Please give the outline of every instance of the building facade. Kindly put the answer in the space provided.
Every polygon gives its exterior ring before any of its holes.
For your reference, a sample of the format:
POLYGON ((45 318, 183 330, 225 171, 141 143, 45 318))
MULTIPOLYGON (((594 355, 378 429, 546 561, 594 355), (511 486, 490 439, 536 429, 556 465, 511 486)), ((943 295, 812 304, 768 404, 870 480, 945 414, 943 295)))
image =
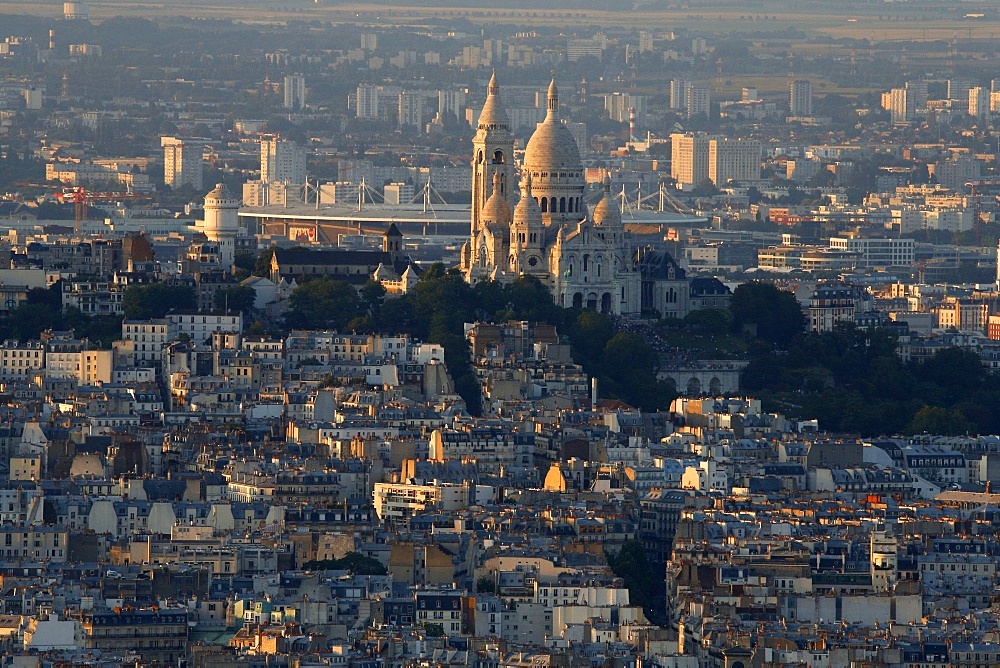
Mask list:
POLYGON ((299 185, 305 183, 306 175, 306 151, 304 147, 300 147, 293 141, 281 139, 277 137, 261 139, 261 181, 268 182, 285 182, 290 184, 299 185))
POLYGON ((288 109, 301 109, 305 107, 306 103, 306 91, 305 76, 298 74, 291 74, 284 77, 284 107, 288 109))
POLYGON ((184 185, 189 185, 198 190, 203 189, 203 174, 202 167, 203 147, 198 144, 171 137, 163 137, 160 142, 164 152, 164 183, 174 188, 178 188, 184 185))
POLYGON ((790 115, 794 117, 810 117, 813 113, 813 93, 811 80, 795 80, 790 87, 790 115))

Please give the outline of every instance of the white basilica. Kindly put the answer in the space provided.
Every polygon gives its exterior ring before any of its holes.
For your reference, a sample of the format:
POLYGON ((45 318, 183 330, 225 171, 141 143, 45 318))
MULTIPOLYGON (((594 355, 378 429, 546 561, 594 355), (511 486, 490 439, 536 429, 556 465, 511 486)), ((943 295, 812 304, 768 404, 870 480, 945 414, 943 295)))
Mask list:
POLYGON ((585 176, 579 149, 569 129, 560 121, 556 83, 549 86, 546 119, 537 126, 525 149, 519 189, 515 189, 514 141, 494 72, 473 142, 471 237, 462 247, 461 270, 470 283, 486 280, 510 281, 522 275, 534 275, 550 288, 557 306, 589 308, 612 314, 637 316, 644 310, 657 310, 662 314, 683 317, 688 308, 688 285, 683 273, 666 253, 651 252, 640 260, 626 238, 620 213, 606 183, 603 197, 590 214, 584 200, 585 176))

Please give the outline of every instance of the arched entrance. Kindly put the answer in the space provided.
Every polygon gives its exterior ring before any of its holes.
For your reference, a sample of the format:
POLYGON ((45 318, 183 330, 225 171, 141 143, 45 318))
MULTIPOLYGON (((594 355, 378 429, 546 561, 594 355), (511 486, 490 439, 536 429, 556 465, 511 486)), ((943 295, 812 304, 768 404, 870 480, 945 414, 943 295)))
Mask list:
POLYGON ((603 293, 601 300, 601 313, 610 313, 612 308, 612 297, 610 293, 603 293))

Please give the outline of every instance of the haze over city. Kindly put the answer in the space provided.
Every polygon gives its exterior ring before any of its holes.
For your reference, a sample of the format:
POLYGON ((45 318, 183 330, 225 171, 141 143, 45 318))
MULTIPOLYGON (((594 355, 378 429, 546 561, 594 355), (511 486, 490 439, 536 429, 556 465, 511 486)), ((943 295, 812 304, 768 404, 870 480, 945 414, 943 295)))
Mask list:
POLYGON ((1000 8, 995 2, 763 1, 540 1, 368 3, 325 0, 166 2, 37 2, 0 3, 0 651, 15 668, 175 666, 179 668, 639 668, 934 668, 999 666, 1000 378, 1000 72, 997 67, 1000 8))

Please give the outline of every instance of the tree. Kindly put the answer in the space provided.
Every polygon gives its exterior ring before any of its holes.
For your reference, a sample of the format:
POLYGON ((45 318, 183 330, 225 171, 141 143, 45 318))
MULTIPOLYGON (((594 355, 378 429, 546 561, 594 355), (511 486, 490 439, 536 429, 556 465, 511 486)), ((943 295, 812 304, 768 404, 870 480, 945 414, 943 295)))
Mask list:
POLYGON ((591 372, 607 344, 615 334, 614 324, 607 316, 592 310, 582 310, 570 324, 568 334, 571 342, 574 360, 591 372))
POLYGON ((772 284, 755 281, 740 285, 734 290, 730 303, 734 331, 738 333, 748 333, 767 342, 786 345, 802 334, 805 322, 801 307, 793 294, 779 289, 772 284))
POLYGON ((476 591, 482 593, 495 593, 496 586, 494 578, 490 574, 485 574, 476 579, 476 591))
MULTIPOLYGON (((234 266, 242 273, 246 276, 248 276, 254 273, 257 267, 257 258, 252 254, 243 252, 235 253, 234 260, 234 266)), ((270 262, 270 258, 268 258, 268 265, 270 262)))
POLYGON ((62 306, 62 282, 58 281, 49 288, 32 288, 27 293, 26 304, 44 304, 59 310, 62 306))
POLYGON ((220 311, 239 312, 245 316, 253 311, 255 305, 256 295, 256 291, 252 288, 248 286, 231 286, 233 287, 222 288, 216 291, 215 296, 215 308, 220 311))
POLYGON ((941 407, 924 405, 916 413, 907 428, 907 432, 911 434, 927 433, 945 435, 961 435, 969 432, 971 428, 969 421, 956 409, 948 409, 941 407))
POLYGON ((58 328, 62 326, 62 319, 59 310, 47 304, 37 303, 26 303, 10 311, 5 324, 8 337, 21 340, 37 339, 44 330, 51 328, 58 328))
POLYGON ((715 184, 710 180, 707 179, 696 185, 691 191, 691 194, 696 197, 712 197, 720 193, 715 184))
POLYGON ((301 284, 293 291, 289 299, 289 309, 285 316, 286 322, 290 327, 308 329, 328 329, 341 330, 354 318, 360 315, 360 301, 357 291, 350 284, 327 277, 320 277, 301 284))
POLYGON ((196 305, 196 296, 193 288, 187 285, 160 283, 153 283, 146 285, 137 285, 129 287, 124 293, 122 303, 125 316, 130 319, 145 320, 164 317, 170 310, 179 310, 194 309, 196 305))
POLYGON ((338 559, 328 560, 315 560, 304 563, 302 568, 314 570, 345 570, 355 575, 386 575, 387 571, 384 565, 376 559, 363 555, 355 550, 338 559))
POLYGON ((829 170, 825 169, 820 169, 807 180, 807 185, 813 188, 829 187, 834 185, 836 178, 835 174, 829 170))
POLYGON ((600 383, 606 393, 647 411, 666 409, 676 396, 672 386, 657 380, 657 372, 659 368, 659 355, 640 335, 631 333, 618 333, 608 341, 601 356, 599 368, 600 383))
POLYGON ((562 319, 562 310, 554 304, 551 292, 537 277, 525 275, 517 278, 506 287, 507 302, 513 307, 513 314, 514 319, 549 323, 557 326, 562 319))
POLYGON ((966 349, 951 347, 938 350, 933 357, 910 367, 918 380, 932 383, 943 389, 947 399, 957 400, 982 385, 988 374, 976 352, 966 349))
POLYGON ((683 318, 683 323, 706 334, 724 334, 730 331, 732 324, 732 314, 728 311, 721 309, 700 309, 692 311, 683 318))
POLYGON ((427 636, 432 637, 440 637, 445 636, 443 624, 434 622, 426 622, 422 624, 427 636))
POLYGON ((617 553, 605 553, 609 566, 616 576, 622 578, 629 594, 630 603, 642 606, 647 616, 652 620, 656 618, 652 603, 657 592, 663 591, 663 580, 656 575, 651 566, 643 544, 635 539, 625 542, 617 553))
POLYGON ((275 245, 262 251, 257 258, 252 271, 253 275, 261 277, 270 277, 271 273, 271 264, 274 253, 277 248, 275 245))
POLYGON ((369 315, 373 315, 378 312, 385 300, 386 291, 383 285, 378 281, 371 279, 359 290, 359 296, 362 309, 369 315))

